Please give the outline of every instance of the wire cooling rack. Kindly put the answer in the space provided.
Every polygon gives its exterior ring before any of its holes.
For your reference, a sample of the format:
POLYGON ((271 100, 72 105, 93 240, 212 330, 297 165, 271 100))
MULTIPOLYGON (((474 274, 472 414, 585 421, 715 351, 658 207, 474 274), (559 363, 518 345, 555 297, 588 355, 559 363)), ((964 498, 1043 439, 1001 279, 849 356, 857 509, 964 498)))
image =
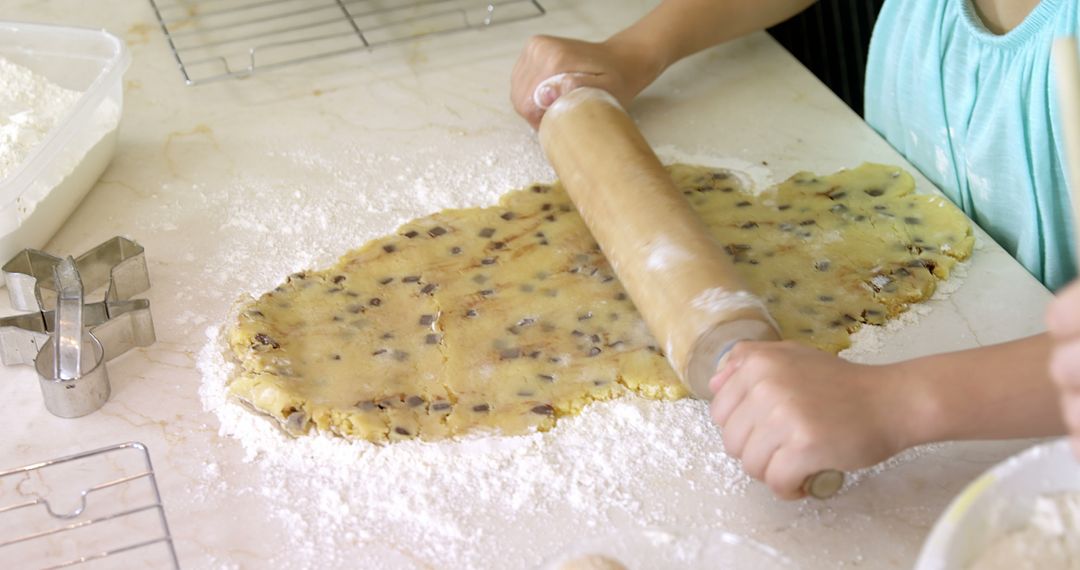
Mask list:
POLYGON ((546 12, 538 0, 500 0, 489 2, 474 0, 149 0, 185 82, 192 85, 233 77, 248 76, 256 72, 423 37, 497 25, 540 16, 546 12))
POLYGON ((4 568, 64 568, 109 558, 109 567, 126 568, 180 568, 147 447, 142 443, 128 442, 0 472, 0 560, 4 568))

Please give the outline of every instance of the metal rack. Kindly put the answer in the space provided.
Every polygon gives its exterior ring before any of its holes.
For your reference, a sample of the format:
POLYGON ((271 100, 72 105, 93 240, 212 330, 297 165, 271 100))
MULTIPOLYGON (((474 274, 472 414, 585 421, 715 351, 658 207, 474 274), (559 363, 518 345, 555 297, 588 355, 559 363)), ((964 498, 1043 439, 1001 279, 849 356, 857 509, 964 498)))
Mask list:
MULTIPOLYGON (((0 483, 12 484, 20 490, 35 476, 40 477, 45 470, 58 469, 64 465, 74 466, 78 462, 84 462, 92 458, 106 456, 113 470, 125 459, 136 461, 135 472, 107 480, 81 489, 78 506, 69 511, 57 511, 49 499, 35 493, 16 492, 17 502, 5 505, 8 487, 0 487, 0 522, 9 523, 0 528, 20 527, 20 535, 10 538, 0 534, 0 559, 11 561, 11 551, 18 547, 31 547, 34 551, 43 553, 50 549, 55 559, 58 547, 54 544, 46 544, 51 539, 60 539, 72 533, 98 525, 106 529, 109 524, 144 513, 155 513, 159 526, 149 537, 70 557, 57 562, 48 561, 46 569, 63 568, 114 556, 160 544, 165 548, 164 555, 157 557, 175 569, 180 568, 147 447, 142 443, 128 442, 0 472, 0 483), (135 495, 134 505, 111 509, 101 513, 87 514, 88 505, 94 493, 106 493, 110 490, 122 492, 124 497, 135 495), (47 513, 47 519, 62 523, 42 530, 24 531, 35 507, 41 507, 36 514, 47 513), (148 490, 140 495, 136 487, 141 482, 148 482, 148 490), (13 512, 23 516, 19 519, 13 519, 13 512), (147 500, 140 500, 142 495, 147 495, 147 500)), ((105 532, 113 541, 124 542, 131 537, 116 538, 120 533, 113 529, 105 532)), ((45 556, 34 558, 34 564, 45 556)))
POLYGON ((493 26, 540 16, 546 12, 538 0, 499 0, 488 2, 473 0, 149 0, 186 84, 193 85, 233 77, 243 77, 261 71, 424 37, 493 26))

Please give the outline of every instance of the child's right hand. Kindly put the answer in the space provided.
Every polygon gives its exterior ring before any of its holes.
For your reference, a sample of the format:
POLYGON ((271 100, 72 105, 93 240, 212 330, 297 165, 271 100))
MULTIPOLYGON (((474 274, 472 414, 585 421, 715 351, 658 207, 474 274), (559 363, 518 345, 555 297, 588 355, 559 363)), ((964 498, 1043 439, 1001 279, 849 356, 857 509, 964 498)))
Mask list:
POLYGON ((1054 342, 1050 362, 1050 374, 1060 391, 1064 421, 1071 434, 1074 452, 1080 458, 1080 282, 1074 282, 1058 296, 1050 306, 1047 315, 1048 328, 1054 342))
POLYGON ((528 42, 514 67, 512 74, 511 99, 516 111, 536 129, 546 109, 559 97, 578 87, 587 86, 600 88, 610 93, 625 106, 661 73, 664 66, 652 56, 647 46, 637 47, 617 36, 607 41, 598 43, 548 36, 533 36, 528 42), (561 80, 547 82, 542 93, 536 93, 537 87, 546 80, 563 73, 561 80))

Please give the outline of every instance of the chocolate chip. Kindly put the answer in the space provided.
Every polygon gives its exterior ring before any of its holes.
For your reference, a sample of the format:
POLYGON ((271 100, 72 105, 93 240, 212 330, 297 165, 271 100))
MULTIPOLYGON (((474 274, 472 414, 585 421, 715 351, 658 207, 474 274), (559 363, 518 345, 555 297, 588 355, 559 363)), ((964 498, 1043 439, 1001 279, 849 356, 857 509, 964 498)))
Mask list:
POLYGON ((425 314, 420 317, 419 321, 419 325, 424 326, 428 326, 434 323, 436 319, 436 316, 432 314, 425 314))
POLYGON ((506 245, 505 242, 500 241, 496 241, 491 243, 491 247, 496 250, 500 250, 504 249, 506 245))
POLYGON ((573 330, 570 335, 577 337, 581 337, 586 336, 584 335, 586 334, 579 330, 573 330))
POLYGON ((415 275, 410 275, 412 276, 407 276, 402 278, 402 282, 407 283, 415 283, 419 282, 420 278, 419 276, 415 275))
POLYGON ((381 305, 382 302, 380 298, 373 298, 369 300, 369 305, 376 307, 381 305))
POLYGON ((430 408, 433 411, 443 411, 451 409, 452 405, 448 402, 440 401, 441 402, 436 402, 431 405, 430 408))
POLYGON ((529 326, 535 323, 535 319, 530 317, 528 317, 521 319, 517 324, 518 326, 525 327, 529 326))
POLYGON ((385 340, 394 338, 394 334, 390 332, 388 332, 383 334, 380 338, 385 340))
POLYGON ((554 222, 556 218, 555 215, 552 214, 550 215, 545 216, 545 220, 549 221, 550 222, 554 222))
POLYGON ((400 435, 406 436, 410 436, 412 434, 406 428, 398 426, 394 428, 394 432, 400 435))
POLYGON ((627 299, 627 295, 623 292, 620 292, 615 295, 615 300, 619 301, 623 301, 627 299))
POLYGON ((740 208, 747 207, 751 205, 751 202, 743 200, 745 201, 736 202, 735 206, 740 208))
POLYGON ((590 339, 594 344, 599 343, 601 342, 601 338, 598 334, 595 334, 591 335, 590 339))
POLYGON ((247 315, 251 317, 255 317, 258 318, 266 316, 262 312, 258 310, 253 309, 247 311, 247 315))
POLYGON ((808 219, 800 222, 799 223, 800 226, 805 226, 816 225, 816 221, 812 219, 808 219))
POLYGON ((826 195, 831 199, 836 200, 846 197, 847 193, 846 191, 841 191, 837 192, 831 191, 826 195))
POLYGON ((473 318, 479 315, 476 310, 474 309, 468 309, 464 315, 468 318, 473 318))
POLYGON ((274 349, 280 348, 280 344, 273 339, 269 336, 264 333, 259 333, 254 336, 254 340, 265 346, 269 346, 274 349))
POLYGON ((591 312, 587 312, 583 314, 578 316, 578 321, 583 321, 591 319, 593 317, 593 313, 591 312))
POLYGON ((814 268, 818 271, 824 272, 829 270, 830 266, 830 262, 827 260, 821 260, 814 263, 814 268))
POLYGON ((410 407, 417 407, 424 404, 424 399, 419 396, 414 395, 406 398, 406 405, 410 407))
POLYGON ((552 208, 552 204, 548 203, 546 203, 541 206, 541 211, 550 211, 552 208))
POLYGON ((332 356, 331 354, 331 359, 337 361, 342 359, 340 358, 342 358, 340 354, 333 354, 332 356))
POLYGON ((913 225, 920 225, 922 221, 918 218, 909 216, 910 217, 904 217, 903 219, 906 224, 913 225))
POLYGON ((534 392, 527 390, 521 390, 517 392, 517 396, 521 397, 525 397, 525 398, 534 396, 535 394, 534 392))
POLYGON ((334 277, 333 278, 332 280, 334 284, 339 284, 345 280, 347 278, 343 275, 338 275, 334 277))
POLYGON ((354 314, 358 314, 364 312, 365 308, 361 305, 357 304, 352 304, 345 308, 350 313, 354 314))
POLYGON ((819 301, 826 302, 830 302, 834 301, 834 297, 827 295, 819 295, 818 297, 819 301))
POLYGON ((413 230, 411 230, 403 234, 406 237, 410 239, 414 238, 418 235, 419 235, 417 231, 413 230))
POLYGON ((795 287, 797 283, 795 280, 788 280, 781 285, 785 288, 790 289, 795 287))
POLYGON ((533 360, 538 359, 542 352, 538 351, 533 351, 528 354, 528 358, 535 359, 533 360))
POLYGON ((478 236, 484 238, 489 238, 493 236, 496 230, 490 227, 488 228, 483 228, 478 232, 478 236))
POLYGON ((544 186, 538 185, 534 185, 530 187, 530 189, 533 193, 544 193, 548 192, 548 188, 544 186))
POLYGON ((393 357, 396 361, 400 362, 404 362, 408 359, 409 355, 408 353, 403 351, 395 350, 393 353, 393 357))
POLYGON ((751 229, 759 227, 757 226, 759 225, 755 222, 751 221, 745 223, 740 226, 738 226, 742 229, 751 229))
POLYGON ((866 216, 864 215, 858 214, 860 215, 856 215, 854 219, 858 222, 861 222, 866 220, 866 216))
POLYGON ((336 322, 340 322, 344 320, 340 315, 335 315, 332 317, 332 321, 336 322))
POLYGON ((487 404, 480 404, 472 407, 472 411, 479 413, 485 413, 490 411, 490 406, 487 404))
POLYGON ((865 189, 864 192, 871 197, 880 197, 885 193, 884 189, 878 188, 865 189))
POLYGON ((453 246, 450 250, 451 255, 458 255, 462 253, 462 248, 457 246, 453 246))
POLYGON ((441 337, 437 334, 429 334, 425 336, 425 340, 426 344, 430 345, 434 345, 439 343, 441 337))
POLYGON ((515 218, 516 214, 513 212, 506 212, 499 216, 504 220, 509 221, 515 218))
POLYGON ((497 258, 495 257, 486 257, 488 258, 483 258, 481 261, 482 265, 491 265, 495 263, 496 263, 497 258))
POLYGON ((394 278, 392 277, 387 277, 380 280, 379 279, 379 284, 384 285, 386 285, 392 282, 393 282, 394 278))
POLYGON ((396 251, 396 246, 392 244, 387 244, 389 245, 384 245, 383 248, 386 253, 392 253, 396 251))
POLYGON ((787 204, 777 206, 778 211, 785 211, 791 208, 791 205, 787 204))
POLYGON ((433 238, 441 236, 447 233, 446 229, 440 226, 436 226, 428 231, 428 235, 433 238))
POLYGON ((500 359, 505 360, 517 359, 521 356, 521 352, 520 348, 511 348, 500 351, 500 359))
POLYGON ((421 289, 421 293, 426 294, 431 294, 438 288, 438 284, 430 283, 425 286, 421 289))
POLYGON ((538 376, 540 380, 544 381, 549 383, 554 382, 555 378, 554 376, 547 374, 539 374, 538 376))
POLYGON ((388 350, 386 349, 378 349, 372 353, 373 356, 377 356, 388 352, 388 350))
POLYGON ((593 347, 588 351, 588 356, 593 357, 598 355, 603 351, 598 347, 593 347))
POLYGON ((539 415, 550 416, 554 415, 554 409, 551 405, 543 404, 544 405, 539 405, 532 408, 531 412, 539 415))
POLYGON ((484 297, 489 297, 493 295, 494 295, 494 291, 490 289, 480 290, 479 294, 484 297))

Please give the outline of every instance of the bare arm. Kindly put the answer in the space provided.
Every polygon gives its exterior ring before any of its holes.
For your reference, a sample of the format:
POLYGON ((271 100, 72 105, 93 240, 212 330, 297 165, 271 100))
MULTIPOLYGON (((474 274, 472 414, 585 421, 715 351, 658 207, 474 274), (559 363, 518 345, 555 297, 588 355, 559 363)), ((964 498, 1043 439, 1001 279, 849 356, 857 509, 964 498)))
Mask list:
POLYGON ((1050 339, 1046 333, 1011 342, 969 350, 926 357, 893 365, 897 376, 894 381, 903 384, 910 392, 907 406, 911 413, 907 430, 910 438, 909 445, 945 440, 990 439, 1049 436, 1066 433, 1059 407, 1059 395, 1049 375, 1050 339))
POLYGON ((650 84, 668 67, 683 58, 706 48, 765 28, 790 17, 808 7, 815 0, 665 0, 651 12, 626 29, 599 43, 547 36, 535 36, 529 40, 512 72, 511 100, 519 114, 536 127, 547 106, 563 93, 580 86, 592 86, 608 90, 625 105, 650 84), (535 103, 534 93, 541 82, 563 73, 570 74, 546 91, 540 106, 535 103))

